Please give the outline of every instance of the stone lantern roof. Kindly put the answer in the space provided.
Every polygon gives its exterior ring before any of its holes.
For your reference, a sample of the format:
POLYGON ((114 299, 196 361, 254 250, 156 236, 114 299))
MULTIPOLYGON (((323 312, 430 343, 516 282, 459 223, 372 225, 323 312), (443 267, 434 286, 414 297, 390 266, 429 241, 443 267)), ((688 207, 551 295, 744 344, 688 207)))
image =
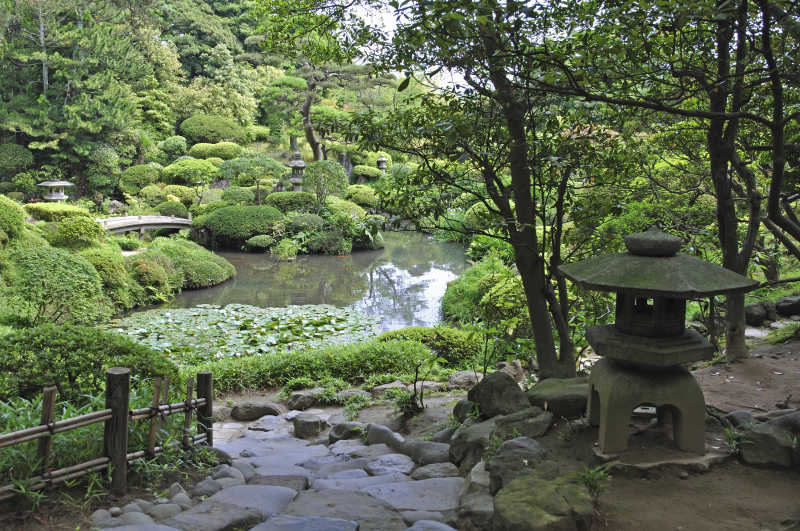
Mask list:
POLYGON ((628 252, 624 253, 594 257, 578 262, 562 265, 558 268, 567 278, 584 288, 601 291, 634 294, 651 297, 667 297, 685 299, 697 298, 720 294, 729 294, 749 291, 757 286, 758 282, 731 271, 695 257, 677 252, 681 244, 681 240, 654 227, 645 232, 629 235, 624 238, 628 252))
POLYGON ((307 164, 303 161, 301 153, 298 151, 293 154, 291 158, 287 164, 290 168, 305 168, 307 164))
POLYGON ((37 184, 37 186, 49 188, 50 192, 44 196, 44 199, 51 201, 62 201, 68 199, 68 197, 64 192, 64 187, 72 187, 75 185, 70 182, 61 180, 63 181, 45 181, 37 184))

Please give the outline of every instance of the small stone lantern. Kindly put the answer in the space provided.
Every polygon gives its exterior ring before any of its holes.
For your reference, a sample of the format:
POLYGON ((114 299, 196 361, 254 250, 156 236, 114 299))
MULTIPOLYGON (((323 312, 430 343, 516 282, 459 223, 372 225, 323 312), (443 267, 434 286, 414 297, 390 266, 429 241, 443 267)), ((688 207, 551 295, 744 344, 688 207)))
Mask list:
POLYGON ((291 169, 290 181, 294 191, 302 191, 303 174, 306 164, 303 160, 300 152, 298 151, 293 154, 290 160, 287 164, 291 169))
POLYGON ((38 183, 37 186, 48 188, 49 192, 44 197, 45 200, 50 201, 63 201, 68 199, 68 197, 64 192, 64 188, 69 187, 74 187, 73 183, 65 181, 43 181, 45 182, 38 183))
POLYGON ((713 346, 697 332, 685 328, 686 300, 721 294, 741 293, 756 287, 757 282, 703 260, 678 252, 681 240, 654 227, 645 232, 624 237, 627 253, 595 257, 575 263, 560 266, 560 270, 566 277, 584 288, 616 293, 616 320, 614 324, 588 328, 586 335, 588 342, 602 358, 591 370, 588 415, 591 425, 599 425, 599 443, 602 454, 613 454, 625 451, 628 443, 628 427, 633 409, 641 405, 655 406, 660 419, 671 413, 675 442, 682 451, 705 454, 704 430, 705 404, 701 389, 692 375, 682 364, 711 359, 714 352, 713 346))
POLYGON ((387 165, 388 159, 383 155, 381 155, 376 161, 377 168, 383 173, 385 173, 387 169, 387 165))

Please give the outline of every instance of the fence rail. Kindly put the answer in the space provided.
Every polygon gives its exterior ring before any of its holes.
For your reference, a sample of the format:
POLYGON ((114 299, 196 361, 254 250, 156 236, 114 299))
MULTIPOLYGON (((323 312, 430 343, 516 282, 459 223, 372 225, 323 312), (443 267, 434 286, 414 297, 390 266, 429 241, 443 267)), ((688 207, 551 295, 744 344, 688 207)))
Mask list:
MULTIPOLYGON (((42 419, 40 425, 0 436, 0 448, 38 440, 39 475, 28 479, 27 489, 35 490, 83 476, 112 466, 111 493, 116 496, 123 496, 127 489, 127 466, 130 462, 162 452, 164 448, 155 445, 159 426, 163 418, 175 414, 184 413, 183 433, 180 442, 185 448, 201 442, 213 447, 213 381, 211 373, 203 372, 197 374, 196 385, 197 398, 192 398, 195 391, 195 379, 188 378, 185 401, 166 404, 169 390, 169 378, 153 380, 153 399, 151 407, 131 410, 129 402, 130 392, 130 370, 125 368, 109 368, 106 374, 106 409, 54 422, 56 387, 48 387, 43 390, 42 407, 42 419), (104 421, 104 456, 56 470, 48 471, 51 452, 53 435, 91 425, 104 421), (128 440, 129 422, 150 419, 150 429, 146 449, 128 453, 128 440), (190 435, 191 417, 196 412, 197 435, 190 435)), ((14 497, 16 485, 0 486, 0 501, 14 497)))

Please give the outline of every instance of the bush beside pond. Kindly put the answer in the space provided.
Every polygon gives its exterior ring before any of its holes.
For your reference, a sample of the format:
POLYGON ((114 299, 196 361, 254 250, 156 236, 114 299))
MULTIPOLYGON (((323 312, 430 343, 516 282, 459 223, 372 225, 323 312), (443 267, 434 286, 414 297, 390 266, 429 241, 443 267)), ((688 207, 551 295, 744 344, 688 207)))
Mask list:
POLYGON ((377 341, 406 340, 415 341, 424 344, 438 356, 447 360, 448 365, 460 366, 480 355, 482 351, 482 337, 478 334, 469 332, 455 328, 441 326, 436 328, 412 327, 386 332, 377 337, 377 341))
POLYGON ((312 212, 314 209, 314 196, 307 192, 288 191, 284 192, 277 192, 269 194, 265 199, 264 204, 273 206, 284 213, 293 212, 312 212))
POLYGON ((222 257, 191 241, 161 237, 154 239, 149 248, 150 253, 159 253, 167 257, 175 268, 181 272, 183 278, 181 288, 194 289, 212 286, 220 283, 235 275, 235 269, 233 265, 222 257))
POLYGON ((195 227, 207 229, 212 246, 226 248, 241 248, 247 240, 253 236, 271 233, 276 223, 280 221, 283 217, 280 211, 271 206, 265 205, 261 206, 234 206, 220 208, 207 215, 203 216, 202 220, 197 220, 195 227))

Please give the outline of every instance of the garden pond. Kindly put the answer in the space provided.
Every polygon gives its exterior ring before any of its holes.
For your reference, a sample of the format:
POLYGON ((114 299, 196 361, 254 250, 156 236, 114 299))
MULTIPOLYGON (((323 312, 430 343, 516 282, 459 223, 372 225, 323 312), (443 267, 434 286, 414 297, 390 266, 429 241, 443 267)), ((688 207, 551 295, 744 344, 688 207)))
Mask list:
POLYGON ((411 232, 392 232, 384 234, 385 249, 355 252, 348 256, 300 256, 293 262, 279 262, 269 255, 245 253, 219 253, 235 265, 238 274, 233 279, 215 287, 183 292, 170 304, 170 308, 188 308, 206 304, 222 306, 233 303, 250 305, 264 308, 322 304, 351 309, 377 319, 378 328, 385 331, 412 326, 433 326, 441 320, 441 301, 448 283, 456 278, 468 266, 462 245, 438 241, 427 235, 411 232))

